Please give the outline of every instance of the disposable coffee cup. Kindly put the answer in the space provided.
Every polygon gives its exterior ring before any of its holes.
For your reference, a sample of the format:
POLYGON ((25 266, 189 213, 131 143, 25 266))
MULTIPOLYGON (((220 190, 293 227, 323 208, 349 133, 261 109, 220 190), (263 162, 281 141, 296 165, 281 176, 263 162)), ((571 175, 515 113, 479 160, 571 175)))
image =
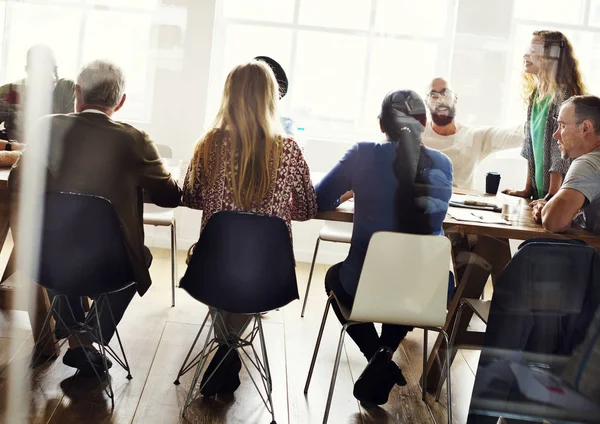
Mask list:
POLYGON ((495 172, 489 172, 486 176, 486 193, 489 194, 496 195, 498 191, 501 176, 499 173, 495 172))

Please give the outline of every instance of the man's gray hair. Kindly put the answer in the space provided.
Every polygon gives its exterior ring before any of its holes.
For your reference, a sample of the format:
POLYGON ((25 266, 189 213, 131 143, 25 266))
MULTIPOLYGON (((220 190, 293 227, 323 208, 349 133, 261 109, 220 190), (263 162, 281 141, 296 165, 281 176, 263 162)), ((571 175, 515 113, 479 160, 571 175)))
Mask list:
POLYGON ((592 122, 593 128, 596 135, 600 135, 600 98, 592 95, 579 95, 570 97, 562 105, 573 104, 574 108, 574 112, 577 120, 577 125, 580 125, 583 121, 588 120, 592 122))
POLYGON ((109 62, 100 60, 96 60, 84 66, 77 77, 77 84, 80 88, 83 102, 87 105, 96 105, 111 108, 118 106, 124 93, 125 82, 122 70, 117 66, 109 62))

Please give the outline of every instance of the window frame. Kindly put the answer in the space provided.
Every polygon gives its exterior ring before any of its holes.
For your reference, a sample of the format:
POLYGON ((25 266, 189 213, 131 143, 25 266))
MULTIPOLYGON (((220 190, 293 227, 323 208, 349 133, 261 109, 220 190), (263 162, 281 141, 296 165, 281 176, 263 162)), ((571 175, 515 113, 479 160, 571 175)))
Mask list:
MULTIPOLYGON (((364 76, 361 85, 359 102, 360 106, 358 114, 350 119, 353 123, 352 127, 341 133, 336 131, 330 132, 317 127, 308 134, 310 138, 344 141, 348 142, 348 137, 368 135, 374 131, 366 131, 361 127, 366 115, 368 85, 374 71, 371 64, 374 46, 378 39, 391 39, 415 42, 436 43, 439 48, 435 63, 435 74, 431 78, 438 76, 451 77, 451 61, 453 52, 459 0, 448 0, 448 12, 444 30, 440 36, 411 35, 387 33, 380 31, 375 27, 376 16, 379 0, 371 0, 371 6, 368 29, 364 30, 333 28, 299 23, 301 0, 295 0, 292 22, 278 22, 239 18, 231 18, 224 15, 224 0, 217 0, 215 15, 215 30, 213 40, 213 51, 211 55, 211 65, 206 122, 212 122, 220 101, 222 88, 221 81, 229 70, 224 69, 224 55, 220 53, 225 51, 228 28, 232 25, 242 25, 285 29, 291 31, 292 35, 291 39, 289 68, 286 72, 291 81, 296 80, 295 75, 298 45, 298 38, 300 31, 347 35, 365 37, 367 46, 364 64, 364 76)), ((283 116, 289 113, 294 97, 294 90, 290 90, 281 104, 280 112, 283 116)), ((330 118, 310 117, 322 122, 326 121, 343 123, 349 121, 330 118)), ((411 87, 419 92, 426 87, 411 87)))
MULTIPOLYGON (((84 65, 83 59, 86 40, 86 34, 85 27, 90 14, 96 11, 104 11, 150 15, 154 21, 156 15, 164 5, 158 0, 154 10, 145 8, 128 6, 126 2, 114 6, 93 4, 95 0, 4 0, 2 5, 5 9, 4 22, 1 45, 0 81, 11 83, 7 80, 8 65, 8 45, 10 41, 10 34, 13 24, 11 18, 13 5, 23 5, 56 6, 80 10, 82 15, 78 31, 78 48, 76 61, 78 68, 84 65)), ((141 113, 130 116, 123 115, 119 118, 132 123, 151 123, 152 116, 156 71, 155 57, 149 54, 148 57, 149 65, 146 70, 146 84, 144 89, 145 97, 141 113)), ((152 42, 157 40, 158 30, 152 25, 149 36, 150 44, 147 51, 151 52, 153 47, 152 42)))
MULTIPOLYGON (((590 16, 592 0, 584 0, 580 24, 572 24, 538 20, 532 19, 525 19, 517 17, 515 9, 513 8, 510 31, 510 36, 508 41, 509 45, 509 53, 512 53, 512 49, 515 45, 518 28, 523 26, 532 27, 536 27, 542 29, 555 30, 563 32, 566 30, 596 34, 600 34, 600 23, 596 26, 590 25, 590 16)), ((514 68, 513 58, 508 58, 505 77, 508 84, 512 84, 512 71, 514 68)), ((513 104, 514 99, 512 99, 511 90, 506 90, 504 104, 509 105, 513 104)), ((505 114, 505 120, 508 120, 508 114, 505 114)), ((575 54, 577 54, 577 46, 575 46, 575 54)), ((584 74, 584 82, 588 82, 587 81, 584 74)))

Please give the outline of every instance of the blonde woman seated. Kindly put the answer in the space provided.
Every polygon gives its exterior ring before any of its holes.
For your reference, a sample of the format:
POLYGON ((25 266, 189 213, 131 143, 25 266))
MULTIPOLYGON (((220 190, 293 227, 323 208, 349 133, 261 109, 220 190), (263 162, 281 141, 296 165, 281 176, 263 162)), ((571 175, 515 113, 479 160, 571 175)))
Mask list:
MULTIPOLYGON (((238 66, 231 71, 226 80, 220 109, 213 125, 197 144, 184 182, 183 205, 195 209, 203 210, 202 229, 213 214, 222 210, 238 210, 275 215, 284 219, 291 233, 291 220, 305 221, 313 217, 317 210, 316 194, 311 181, 309 169, 299 147, 293 139, 285 137, 277 109, 279 98, 279 87, 272 70, 266 63, 255 60, 238 66)), ((238 374, 241 368, 241 363, 238 353, 226 355, 223 363, 201 392, 205 396, 236 391, 240 383, 238 374)), ((229 334, 236 335, 247 320, 244 315, 228 314, 226 320, 229 334)), ((227 353, 227 345, 221 345, 205 372, 202 384, 227 353)), ((217 337, 224 339, 229 335, 217 333, 217 337)))

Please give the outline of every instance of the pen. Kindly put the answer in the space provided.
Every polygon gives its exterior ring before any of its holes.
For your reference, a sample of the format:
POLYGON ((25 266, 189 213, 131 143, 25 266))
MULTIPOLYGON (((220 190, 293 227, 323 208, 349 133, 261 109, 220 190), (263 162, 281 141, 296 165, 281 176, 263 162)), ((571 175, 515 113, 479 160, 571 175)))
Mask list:
POLYGON ((471 215, 475 216, 476 218, 484 220, 483 219, 485 218, 482 216, 474 214, 476 213, 471 212, 471 215))

